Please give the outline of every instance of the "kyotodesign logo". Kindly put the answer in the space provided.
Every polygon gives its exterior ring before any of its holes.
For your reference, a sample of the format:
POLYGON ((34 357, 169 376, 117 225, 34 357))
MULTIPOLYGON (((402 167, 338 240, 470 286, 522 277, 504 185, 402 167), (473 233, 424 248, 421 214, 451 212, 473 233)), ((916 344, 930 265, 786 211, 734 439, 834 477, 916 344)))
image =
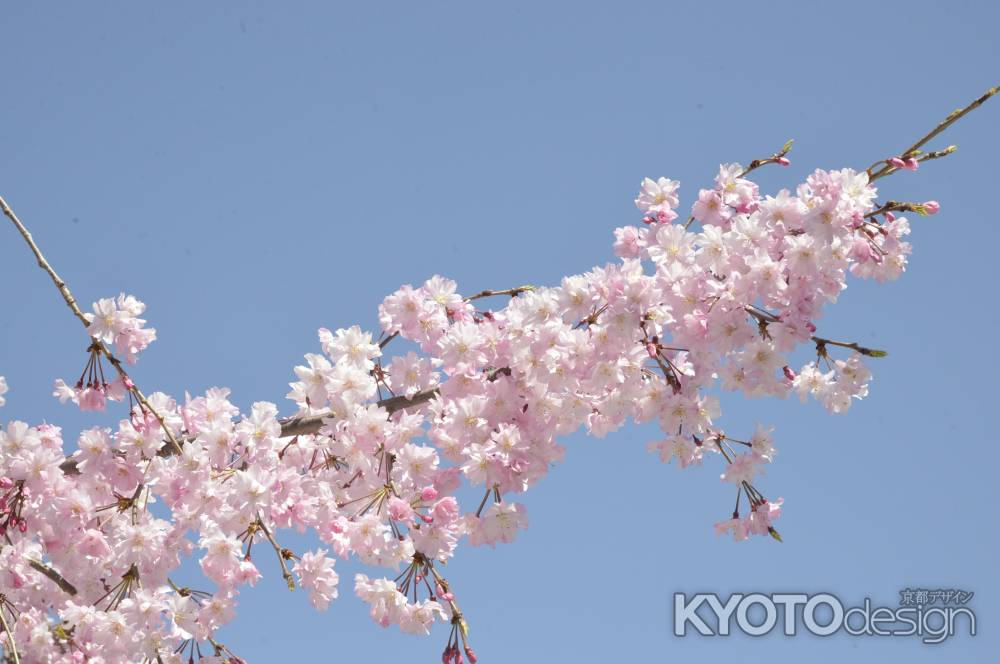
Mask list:
POLYGON ((804 633, 819 636, 828 636, 841 631, 852 636, 916 636, 928 644, 938 644, 959 633, 976 636, 976 615, 967 605, 974 592, 952 589, 906 589, 899 591, 900 599, 896 607, 877 606, 867 597, 858 605, 848 607, 835 595, 828 593, 807 594, 803 593, 734 593, 725 598, 713 593, 699 593, 689 596, 684 593, 674 593, 674 635, 683 636, 693 633, 705 636, 727 636, 735 631, 752 636, 764 636, 780 628, 787 637, 804 633))

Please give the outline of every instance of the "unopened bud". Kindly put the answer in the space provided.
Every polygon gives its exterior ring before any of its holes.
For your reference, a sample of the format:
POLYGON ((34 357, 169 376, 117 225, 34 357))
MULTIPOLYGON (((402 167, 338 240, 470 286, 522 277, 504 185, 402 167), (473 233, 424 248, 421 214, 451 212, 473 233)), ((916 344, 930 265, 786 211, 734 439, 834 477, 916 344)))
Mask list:
POLYGON ((940 210, 940 206, 939 202, 935 200, 927 201, 922 204, 925 214, 930 215, 936 214, 940 210))
POLYGON ((775 162, 782 166, 786 166, 790 165, 790 160, 783 156, 780 156, 775 159, 775 162))

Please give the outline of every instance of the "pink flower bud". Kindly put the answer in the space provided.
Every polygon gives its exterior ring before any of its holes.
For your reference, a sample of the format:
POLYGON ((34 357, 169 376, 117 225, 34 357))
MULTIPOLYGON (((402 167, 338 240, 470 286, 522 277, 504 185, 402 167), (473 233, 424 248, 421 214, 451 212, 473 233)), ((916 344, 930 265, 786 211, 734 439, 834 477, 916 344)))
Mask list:
POLYGON ((887 211, 884 215, 886 221, 890 222, 894 221, 896 217, 895 216, 891 211, 887 211))
POLYGON ((421 500, 427 502, 432 501, 438 496, 438 491, 432 486, 427 486, 422 489, 420 496, 421 500))
POLYGON ((932 215, 937 213, 940 209, 940 204, 935 200, 930 200, 932 201, 927 201, 922 204, 924 210, 927 215, 932 215))
POLYGON ((466 646, 465 651, 466 656, 471 664, 477 664, 477 658, 474 652, 470 647, 466 646))
POLYGON ((658 350, 656 344, 650 342, 646 344, 646 349, 648 354, 651 359, 656 359, 658 355, 658 350))
POLYGON ((654 217, 647 215, 643 217, 642 222, 647 225, 651 225, 652 224, 656 221, 654 217))
POLYGON ((906 162, 899 157, 894 157, 888 160, 888 162, 890 165, 898 169, 906 168, 906 162))
POLYGON ((790 165, 790 160, 783 156, 778 156, 775 161, 782 166, 786 166, 790 165))
POLYGON ((796 373, 787 365, 783 367, 783 371, 784 375, 788 380, 793 381, 796 377, 796 373))
POLYGON ((919 168, 919 162, 916 158, 910 157, 905 160, 904 168, 908 170, 915 171, 919 168))
POLYGON ((0 477, 0 489, 4 489, 4 490, 8 489, 13 486, 14 483, 13 480, 5 476, 0 477))

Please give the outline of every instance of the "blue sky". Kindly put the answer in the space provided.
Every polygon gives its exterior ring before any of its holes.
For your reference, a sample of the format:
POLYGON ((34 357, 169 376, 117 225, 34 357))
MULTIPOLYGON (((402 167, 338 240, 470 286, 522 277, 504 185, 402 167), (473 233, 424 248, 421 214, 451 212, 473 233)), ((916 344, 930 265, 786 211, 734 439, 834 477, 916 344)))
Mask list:
MULTIPOLYGON (((951 110, 1000 82, 997 6, 971 2, 709 3, 180 3, 32 3, 5 7, 1 40, 0 188, 83 303, 126 290, 144 300, 159 337, 133 373, 142 389, 176 394, 227 385, 242 408, 259 399, 283 403, 294 364, 318 348, 317 327, 376 326, 376 306, 389 291, 438 273, 455 278, 466 293, 527 283, 549 284, 612 259, 612 228, 637 221, 632 199, 643 175, 679 178, 684 206, 723 161, 751 161, 796 138, 792 167, 759 171, 763 190, 792 187, 814 168, 862 167, 904 148, 951 110)), ((846 417, 832 417, 814 403, 726 400, 724 428, 749 433, 757 421, 775 424, 780 457, 760 483, 765 493, 787 499, 780 526, 785 542, 716 540, 710 525, 732 509, 715 465, 681 472, 644 452, 655 431, 631 426, 602 440, 570 436, 566 462, 525 499, 533 523, 516 544, 494 550, 466 547, 448 567, 483 662, 723 660, 782 662, 982 661, 1000 645, 995 601, 998 593, 996 374, 991 346, 997 326, 995 193, 1000 103, 996 100, 950 129, 938 145, 959 144, 958 154, 883 182, 884 198, 941 201, 941 214, 914 222, 912 269, 887 287, 854 281, 820 324, 823 335, 888 349, 866 399, 846 417), (671 636, 674 592, 832 591, 847 601, 894 605, 905 586, 972 589, 981 633, 929 647, 915 638, 671 636), (607 541, 581 540, 595 519, 606 525, 607 541), (604 497, 581 512, 578 498, 596 492, 604 497)), ((9 224, 0 234, 0 370, 12 386, 2 418, 56 421, 70 432, 118 419, 77 413, 48 398, 53 378, 80 371, 88 341, 9 224)), ((353 565, 342 564, 342 597, 324 614, 314 613, 302 593, 288 594, 276 570, 241 602, 241 617, 221 639, 255 663, 313 655, 324 661, 437 661, 447 630, 421 640, 373 625, 352 592, 353 565)))

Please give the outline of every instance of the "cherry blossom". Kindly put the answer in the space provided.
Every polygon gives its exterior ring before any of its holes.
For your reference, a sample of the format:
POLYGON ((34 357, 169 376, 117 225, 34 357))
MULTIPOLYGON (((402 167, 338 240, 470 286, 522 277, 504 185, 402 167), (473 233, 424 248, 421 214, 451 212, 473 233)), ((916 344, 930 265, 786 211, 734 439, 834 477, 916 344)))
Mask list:
MULTIPOLYGON (((131 295, 100 299, 84 314, 6 202, 0 202, 91 337, 83 372, 76 382, 55 381, 53 396, 88 412, 118 410, 117 418, 68 437, 55 425, 9 420, 0 433, 0 647, 22 663, 244 661, 216 639, 217 630, 234 619, 241 594, 268 573, 279 573, 289 588, 303 587, 316 610, 326 610, 339 594, 335 560, 356 559, 371 572, 354 576, 354 591, 377 624, 412 634, 430 634, 439 622, 451 626, 442 657, 445 663, 476 662, 456 587, 442 572, 464 544, 497 546, 524 537, 528 524, 526 496, 567 454, 559 440, 577 430, 604 437, 629 423, 655 422, 661 431, 646 449, 679 469, 712 464, 719 468, 724 518, 714 529, 739 541, 762 535, 781 541, 776 525, 785 502, 762 491, 765 468, 777 459, 773 427, 760 424, 747 434, 725 432, 720 392, 758 398, 815 400, 831 413, 843 413, 868 394, 873 375, 867 363, 885 352, 822 335, 822 316, 855 278, 889 281, 905 273, 912 247, 906 211, 925 216, 939 212, 939 203, 880 202, 876 181, 900 169, 913 170, 926 156, 919 149, 933 134, 906 153, 880 160, 867 170, 814 170, 796 187, 763 196, 749 175, 766 164, 787 165, 791 143, 765 159, 721 165, 712 187, 698 190, 686 223, 677 223, 681 184, 665 177, 642 179, 636 199, 640 220, 614 230, 613 261, 544 287, 527 286, 463 296, 456 282, 437 275, 389 294, 378 308, 378 331, 352 327, 318 330, 318 348, 304 349, 303 363, 291 369, 288 418, 274 402, 258 401, 242 414, 221 386, 197 395, 144 394, 126 370, 157 336, 142 317, 146 305, 131 295), (282 544, 289 530, 313 533, 325 547, 299 554, 282 544), (176 581, 183 562, 196 561, 203 578, 189 587, 176 581), (470 486, 478 500, 459 500, 470 486)), ((0 376, 0 406, 8 385, 0 376)))

